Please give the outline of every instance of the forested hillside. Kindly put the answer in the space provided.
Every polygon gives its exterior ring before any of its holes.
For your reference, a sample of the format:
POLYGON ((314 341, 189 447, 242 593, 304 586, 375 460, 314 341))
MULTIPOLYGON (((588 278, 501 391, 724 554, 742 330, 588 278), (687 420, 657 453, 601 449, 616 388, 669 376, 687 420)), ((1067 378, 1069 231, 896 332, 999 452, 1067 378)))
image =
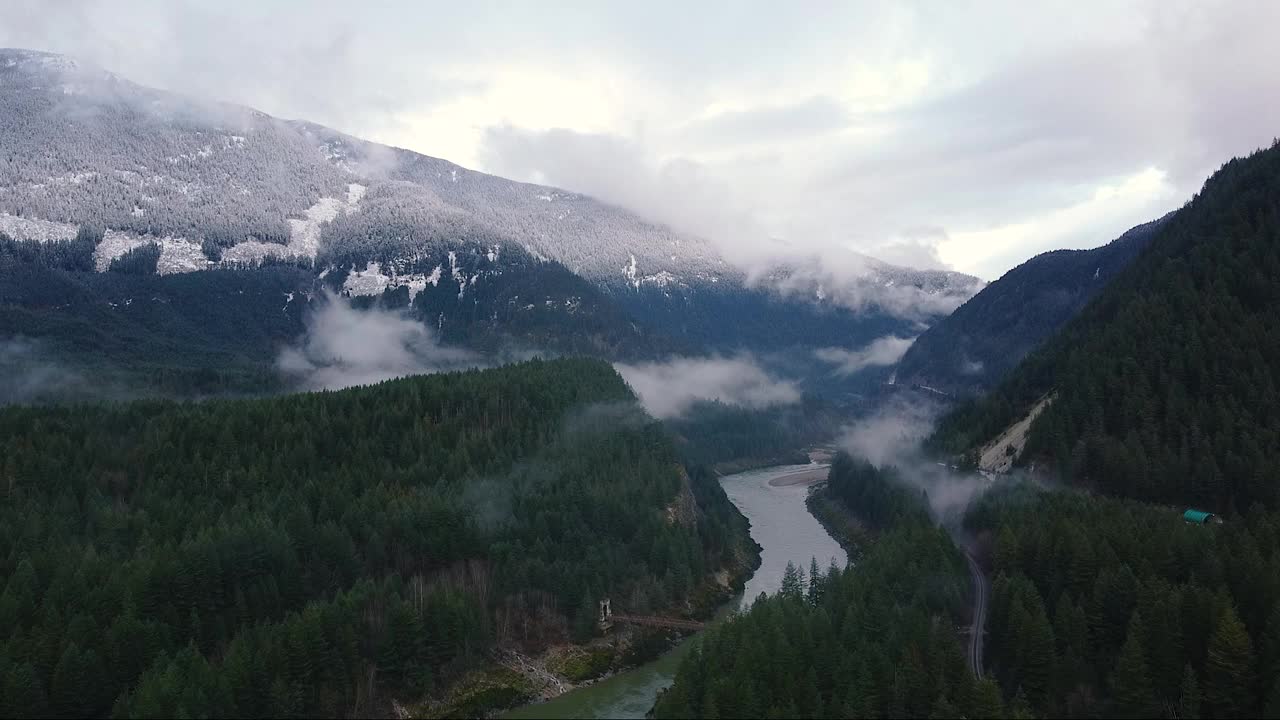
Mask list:
MULTIPOLYGON (((45 369, 59 367, 67 377, 94 378, 93 382, 49 383, 47 388, 31 388, 36 394, 9 398, 0 393, 0 404, 10 400, 101 399, 155 392, 183 395, 258 392, 280 388, 280 376, 273 366, 279 349, 302 334, 309 296, 317 287, 312 271, 279 262, 251 269, 232 269, 164 276, 121 268, 101 273, 93 272, 93 239, 49 242, 15 241, 0 233, 0 346, 20 341, 40 350, 32 360, 45 369)), ((18 378, 29 369, 7 363, 0 353, 0 369, 18 378)))
MULTIPOLYGON (((86 225, 75 239, 63 241, 16 241, 0 232, 0 345, 12 337, 40 347, 42 363, 59 366, 75 377, 97 375, 97 383, 63 383, 42 393, 9 399, 0 380, 0 401, 105 398, 161 393, 182 396, 276 391, 290 387, 275 365, 280 349, 299 340, 324 287, 340 294, 350 275, 345 269, 319 277, 309 262, 267 261, 247 267, 232 266, 196 273, 157 275, 155 246, 144 245, 112 261, 107 272, 94 272, 95 232, 86 225)), ((613 358, 650 359, 689 348, 636 321, 601 291, 555 262, 537 260, 520 250, 506 253, 500 267, 468 252, 455 253, 456 267, 486 281, 470 283, 461 297, 456 284, 428 284, 412 294, 405 285, 351 298, 354 307, 398 310, 432 328, 442 341, 496 355, 505 352, 583 353, 613 358)), ((8 363, 0 353, 0 369, 18 376, 25 369, 8 363)), ((450 262, 442 250, 440 262, 450 262)))
POLYGON ((937 322, 916 339, 897 365, 897 382, 910 385, 923 385, 962 397, 985 392, 1070 319, 1140 253, 1163 223, 1164 218, 1133 228, 1109 244, 1090 250, 1060 250, 1037 255, 990 284, 951 314, 937 322))
MULTIPOLYGON (((626 384, 605 362, 564 360, 393 381, 350 391, 192 404, 164 402, 0 410, 0 540, 1 716, 301 716, 386 714, 391 697, 414 702, 447 686, 499 644, 535 650, 590 629, 599 597, 623 598, 633 613, 683 607, 693 589, 730 560, 745 536, 744 523, 709 474, 683 475, 665 433, 639 410, 626 384)), ((499 705, 522 699, 511 693, 485 699, 499 705)))
POLYGON ((1013 486, 984 496, 968 514, 967 527, 991 541, 994 575, 987 647, 989 664, 1008 694, 1021 691, 1039 716, 1213 718, 1280 717, 1280 515, 1259 509, 1223 524, 1194 525, 1183 522, 1180 510, 1066 492, 1043 493, 1026 486, 1013 486))
POLYGON ((805 394, 799 404, 763 409, 751 409, 714 401, 698 402, 681 415, 664 420, 664 424, 674 435, 677 448, 689 464, 715 466, 723 463, 728 467, 759 466, 810 462, 802 448, 830 440, 831 429, 839 423, 840 413, 819 398, 805 394))
POLYGON ((864 537, 856 560, 846 571, 833 567, 822 574, 814 563, 806 580, 804 572, 790 568, 777 595, 757 600, 747 612, 709 631, 682 662, 673 687, 659 698, 655 711, 657 718, 717 717, 835 718, 840 717, 998 717, 1004 712, 999 690, 993 682, 973 679, 955 627, 967 622, 969 583, 964 558, 946 533, 933 525, 919 495, 906 490, 873 468, 841 454, 831 468, 831 488, 839 487, 841 495, 866 499, 871 513, 862 516, 862 505, 848 508, 880 530, 864 537))
POLYGON ((484 351, 583 353, 621 360, 675 354, 809 351, 831 345, 855 350, 887 334, 906 338, 977 291, 977 279, 958 274, 897 267, 863 258, 858 272, 831 274, 823 268, 788 267, 755 277, 723 256, 713 243, 583 194, 496 177, 407 150, 367 142, 315 124, 275 118, 252 109, 148 88, 71 57, 0 48, 0 81, 7 93, 0 120, 6 151, 0 158, 0 231, 29 244, 15 251, 24 264, 58 264, 58 272, 113 275, 111 281, 43 276, 17 283, 15 331, 62 347, 102 343, 112 358, 114 336, 146 349, 207 323, 216 331, 241 321, 251 338, 182 338, 190 350, 180 371, 234 375, 202 379, 199 392, 261 390, 266 382, 245 355, 274 356, 281 317, 254 317, 280 310, 274 299, 252 306, 224 303, 223 275, 186 281, 198 296, 188 303, 149 290, 166 282, 130 279, 259 268, 263 262, 310 270, 337 292, 413 310, 448 341, 484 351), (81 298, 105 284, 106 302, 171 302, 161 313, 132 308, 117 313, 58 298, 69 283, 81 298))
POLYGON ((1125 496, 1201 504, 1213 509, 1246 509, 1256 501, 1275 506, 1280 485, 1280 345, 1280 247, 1280 144, 1246 158, 1232 160, 1216 173, 1193 200, 1167 220, 1150 241, 1150 247, 1051 342, 1027 358, 987 399, 962 407, 942 422, 930 445, 941 452, 962 453, 995 436, 1047 393, 1055 398, 1033 425, 1021 460, 1050 460, 1062 477, 1125 496))

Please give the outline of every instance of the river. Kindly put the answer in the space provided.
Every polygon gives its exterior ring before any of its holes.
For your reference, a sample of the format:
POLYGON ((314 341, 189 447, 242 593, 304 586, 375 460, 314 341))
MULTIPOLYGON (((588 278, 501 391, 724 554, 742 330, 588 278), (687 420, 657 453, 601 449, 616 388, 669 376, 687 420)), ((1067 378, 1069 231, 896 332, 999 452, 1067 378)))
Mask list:
MULTIPOLYGON (((760 567, 747 582, 744 593, 722 610, 720 617, 726 616, 763 592, 776 593, 788 561, 807 568, 812 557, 825 570, 833 557, 843 567, 847 560, 847 554, 808 511, 805 505, 807 485, 773 485, 769 483, 815 469, 813 465, 789 465, 765 468, 723 477, 721 483, 728 496, 751 523, 751 535, 762 547, 760 567)), ((652 707, 659 692, 670 685, 681 659, 692 647, 690 638, 654 661, 586 687, 580 688, 547 702, 523 707, 506 714, 504 718, 642 718, 652 707)))

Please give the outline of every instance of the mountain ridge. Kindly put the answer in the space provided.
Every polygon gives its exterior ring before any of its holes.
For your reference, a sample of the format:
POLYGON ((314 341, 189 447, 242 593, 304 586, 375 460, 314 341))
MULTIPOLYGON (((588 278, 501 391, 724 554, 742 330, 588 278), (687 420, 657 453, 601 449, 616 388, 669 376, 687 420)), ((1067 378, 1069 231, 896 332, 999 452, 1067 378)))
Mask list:
POLYGON ((1108 244, 1088 250, 1053 250, 1033 257, 986 286, 949 315, 921 334, 898 363, 896 381, 903 384, 930 387, 958 396, 981 394, 1078 312, 1121 271, 1139 255, 1170 215, 1133 227, 1108 244))

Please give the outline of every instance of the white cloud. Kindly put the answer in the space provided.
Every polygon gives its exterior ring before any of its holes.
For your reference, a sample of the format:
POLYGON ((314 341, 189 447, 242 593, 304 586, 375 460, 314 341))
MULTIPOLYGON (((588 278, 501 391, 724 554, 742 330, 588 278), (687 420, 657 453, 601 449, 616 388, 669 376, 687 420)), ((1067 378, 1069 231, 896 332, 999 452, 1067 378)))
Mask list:
POLYGON ((733 258, 768 256, 776 240, 803 251, 851 248, 901 261, 940 262, 990 279, 1033 254, 1061 245, 1096 246, 1183 203, 1218 164, 1271 142, 1280 112, 1280 47, 1272 38, 1280 4, 1214 1, 1101 3, 991 3, 980 6, 888 1, 801 8, 769 3, 524 4, 372 4, 353 17, 346 3, 266 1, 233 11, 215 0, 54 3, 20 0, 0 6, 0 44, 77 54, 145 84, 254 105, 279 116, 304 118, 483 169, 593 194, 712 238, 733 258))
POLYGON ((734 358, 676 358, 660 363, 629 364, 619 363, 614 366, 637 394, 646 410, 659 419, 679 416, 699 401, 715 401, 752 408, 761 408, 797 403, 800 399, 800 391, 794 383, 772 377, 747 355, 734 358))
POLYGON ((473 367, 482 364, 478 356, 468 351, 441 345, 429 327, 400 313, 376 308, 357 311, 345 297, 329 294, 309 318, 307 332, 297 346, 284 349, 276 362, 283 372, 296 379, 300 386, 310 389, 333 389, 370 384, 397 377, 473 367))
POLYGON ((989 228, 954 232, 937 246, 940 257, 946 263, 981 275, 992 276, 1027 259, 1028 249, 1078 249, 1098 246, 1100 238, 1110 239, 1110 229, 1138 224, 1137 219, 1155 219, 1167 208, 1177 205, 1180 199, 1165 172, 1155 168, 1148 168, 1113 185, 1103 185, 1094 190, 1092 197, 1075 204, 1053 210, 1025 220, 989 228))
POLYGON ((843 348, 833 347, 816 349, 814 353, 817 358, 834 366, 836 374, 844 376, 850 375, 869 367, 893 365, 902 357, 914 341, 914 338, 902 338, 894 336, 886 336, 875 340, 859 350, 850 350, 843 348))

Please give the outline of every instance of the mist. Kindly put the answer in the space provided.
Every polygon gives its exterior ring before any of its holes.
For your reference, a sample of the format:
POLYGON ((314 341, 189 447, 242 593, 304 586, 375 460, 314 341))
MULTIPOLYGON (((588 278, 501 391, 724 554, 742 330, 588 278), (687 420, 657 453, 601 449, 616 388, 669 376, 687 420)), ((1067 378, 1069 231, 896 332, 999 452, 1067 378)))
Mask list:
POLYGON ((632 364, 616 363, 615 367, 636 393, 645 409, 653 416, 660 419, 678 417, 699 401, 715 401, 755 409, 798 403, 802 395, 796 383, 771 376, 748 354, 730 358, 675 358, 659 363, 632 364))
POLYGON ((842 377, 854 374, 868 367, 893 365, 903 356, 914 341, 915 337, 903 338, 891 335, 876 339, 861 349, 853 350, 837 347, 819 348, 814 351, 815 357, 834 366, 833 373, 842 377))
POLYGON ((73 397, 90 395, 91 387, 80 373, 54 360, 39 341, 20 338, 0 341, 0 405, 35 403, 45 402, 73 397))
POLYGON ((846 428, 837 442, 838 446, 853 456, 863 458, 878 467, 895 467, 902 481, 926 493, 933 516, 944 525, 956 528, 970 504, 992 486, 992 481, 977 472, 963 472, 925 456, 921 445, 932 431, 937 420, 948 408, 943 403, 920 396, 901 394, 893 397, 876 412, 846 428))
POLYGON ((304 389, 335 389, 375 383, 396 377, 478 367, 485 364, 480 356, 470 351, 441 345, 433 329, 401 312, 375 308, 356 310, 345 297, 328 293, 320 305, 308 319, 306 332, 297 345, 283 350, 277 358, 277 366, 304 389))

